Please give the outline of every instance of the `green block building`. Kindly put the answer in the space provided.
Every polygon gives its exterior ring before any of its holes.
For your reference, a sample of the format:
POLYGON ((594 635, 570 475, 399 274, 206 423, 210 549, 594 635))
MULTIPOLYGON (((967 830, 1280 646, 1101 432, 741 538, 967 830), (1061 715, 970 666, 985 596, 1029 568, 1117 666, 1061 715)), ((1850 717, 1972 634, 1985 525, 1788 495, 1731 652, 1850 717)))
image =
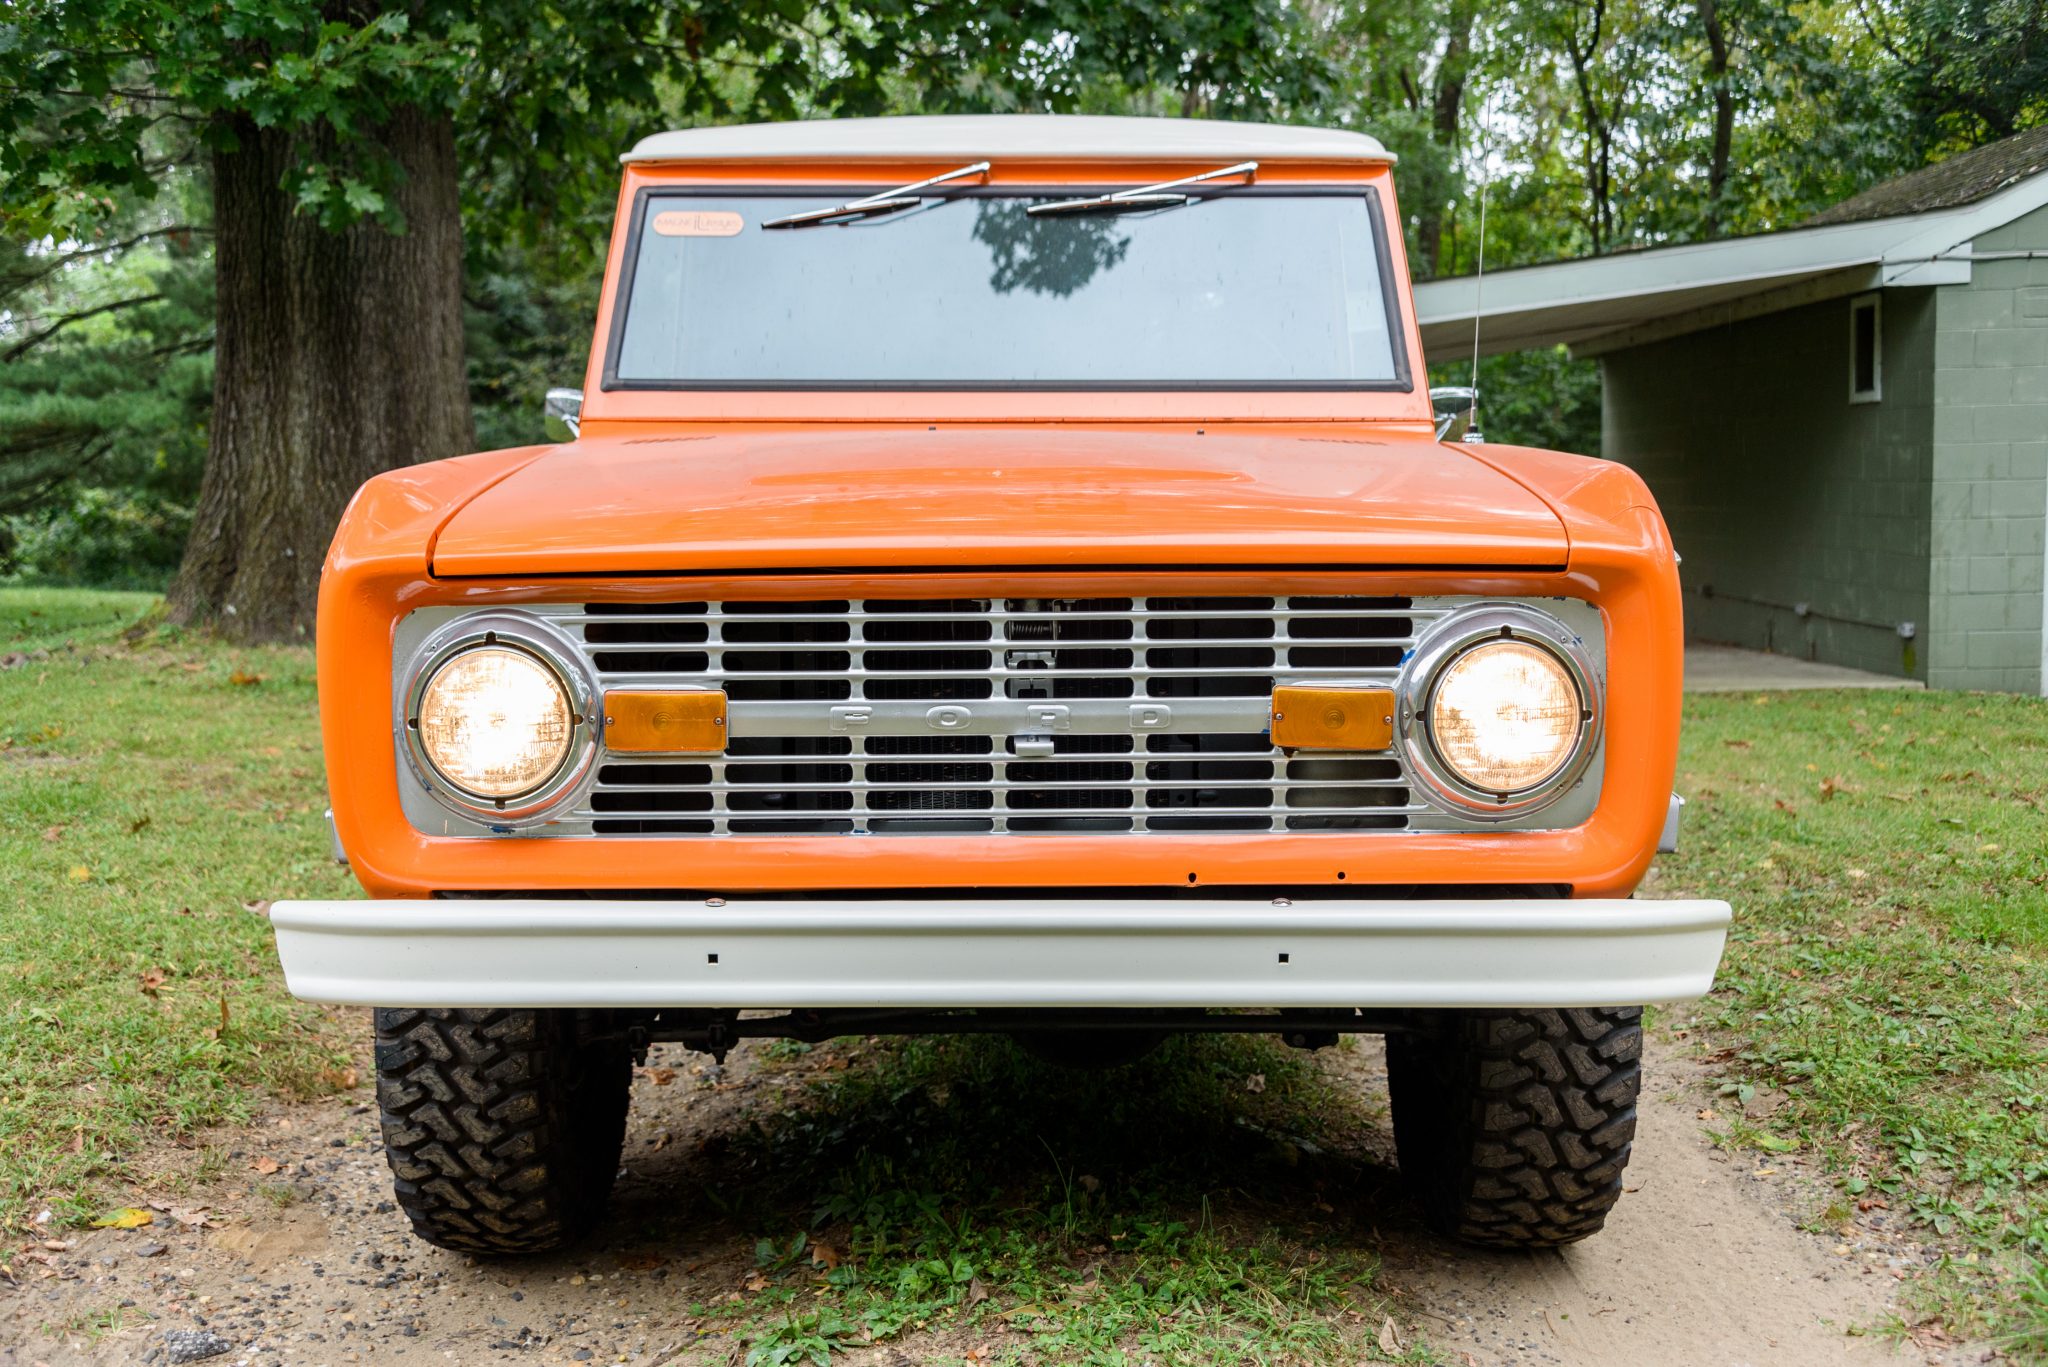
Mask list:
POLYGON ((2044 541, 2048 541, 2048 128, 2036 129, 1878 186, 1790 230, 1427 282, 1416 287, 1426 349, 1434 358, 1467 353, 1476 319, 1484 352, 1561 344, 1599 361, 1603 379, 1602 455, 1639 469, 1658 498, 1681 554, 1688 636, 1922 680, 1932 687, 2048 693, 2048 610, 2044 610, 2044 541))

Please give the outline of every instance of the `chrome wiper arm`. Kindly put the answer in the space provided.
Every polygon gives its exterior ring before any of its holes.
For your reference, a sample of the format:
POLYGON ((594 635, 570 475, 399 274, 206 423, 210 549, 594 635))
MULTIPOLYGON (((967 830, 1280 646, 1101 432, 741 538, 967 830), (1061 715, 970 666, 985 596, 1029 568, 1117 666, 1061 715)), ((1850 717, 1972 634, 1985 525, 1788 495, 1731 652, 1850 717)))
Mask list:
POLYGON ((970 176, 986 178, 990 170, 989 161, 982 161, 913 183, 823 209, 802 212, 762 223, 762 229, 796 228, 884 215, 917 206, 922 201, 914 192, 970 176))
POLYGON ((1025 212, 1032 217, 1092 212, 1125 212, 1186 204, 1193 196, 1174 192, 1179 188, 1234 176, 1243 176, 1247 185, 1254 180, 1258 165, 1257 161, 1247 161, 1230 166, 1178 179, 1097 196, 1030 205, 1025 212))

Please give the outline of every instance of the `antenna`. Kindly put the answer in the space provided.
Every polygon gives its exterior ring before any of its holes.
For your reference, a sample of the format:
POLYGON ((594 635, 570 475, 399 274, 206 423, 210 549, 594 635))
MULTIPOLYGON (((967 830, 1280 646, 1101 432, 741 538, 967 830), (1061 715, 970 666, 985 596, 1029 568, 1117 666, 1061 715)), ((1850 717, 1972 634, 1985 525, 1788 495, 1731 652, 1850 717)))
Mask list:
POLYGON ((1490 123, 1489 110, 1491 99, 1490 93, 1480 108, 1480 128, 1481 140, 1479 173, 1480 207, 1475 284, 1473 338, 1470 382, 1472 395, 1467 428, 1463 438, 1468 441, 1482 440, 1479 422, 1479 390, 1478 377, 1485 260, 1487 205, 1490 174, 1490 123))

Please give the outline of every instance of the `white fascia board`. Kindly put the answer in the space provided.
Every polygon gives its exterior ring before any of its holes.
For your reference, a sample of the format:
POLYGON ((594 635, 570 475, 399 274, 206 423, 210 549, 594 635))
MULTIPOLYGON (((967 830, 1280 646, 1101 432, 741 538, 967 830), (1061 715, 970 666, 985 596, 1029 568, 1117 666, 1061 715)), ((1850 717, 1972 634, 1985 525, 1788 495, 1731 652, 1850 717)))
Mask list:
POLYGON ((1486 276, 1482 286, 1473 276, 1425 282, 1416 287, 1418 315, 1424 324, 1470 318, 1478 307, 1487 318, 1747 282, 1775 282, 1881 262, 1905 230, 1899 221, 1887 220, 1651 249, 1499 272, 1486 276))
POLYGON ((1706 287, 1753 283, 1762 289, 1864 265, 1882 266, 1885 286, 1923 286, 1968 283, 1967 246, 1976 238, 2048 204, 2048 173, 2022 181, 1978 203, 1951 210, 1645 250, 1497 272, 1480 282, 1469 276, 1418 283, 1415 290, 1419 320, 1425 325, 1470 320, 1477 308, 1487 320, 1505 320, 1521 314, 1558 310, 1569 316, 1573 306, 1658 296, 1706 287))
POLYGON ((1972 241, 2048 204, 2048 173, 2038 173, 1974 204, 1938 213, 1883 221, 1904 230, 1899 240, 1885 252, 1884 261, 1901 265, 1932 260, 1967 250, 1972 241))

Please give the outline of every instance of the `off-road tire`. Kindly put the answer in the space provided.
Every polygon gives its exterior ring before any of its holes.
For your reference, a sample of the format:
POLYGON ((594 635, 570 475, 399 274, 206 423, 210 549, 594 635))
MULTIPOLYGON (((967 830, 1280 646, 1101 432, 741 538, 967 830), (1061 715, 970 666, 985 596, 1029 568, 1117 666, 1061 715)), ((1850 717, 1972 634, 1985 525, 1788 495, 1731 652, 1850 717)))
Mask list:
POLYGON ((601 1215, 618 1167, 631 1084, 631 1052, 623 1037, 598 1037, 588 1012, 488 1009, 378 1009, 375 1013, 375 1057, 380 1121, 398 1202, 420 1238, 443 1248, 478 1254, 523 1254, 558 1248, 589 1228, 601 1215))
POLYGON ((1441 1012, 1430 1030, 1388 1036, 1387 1053, 1398 1161, 1433 1227, 1464 1242, 1497 1248, 1536 1249, 1569 1245, 1599 1231, 1620 1193, 1635 1131, 1641 1076, 1641 1008, 1441 1012))

